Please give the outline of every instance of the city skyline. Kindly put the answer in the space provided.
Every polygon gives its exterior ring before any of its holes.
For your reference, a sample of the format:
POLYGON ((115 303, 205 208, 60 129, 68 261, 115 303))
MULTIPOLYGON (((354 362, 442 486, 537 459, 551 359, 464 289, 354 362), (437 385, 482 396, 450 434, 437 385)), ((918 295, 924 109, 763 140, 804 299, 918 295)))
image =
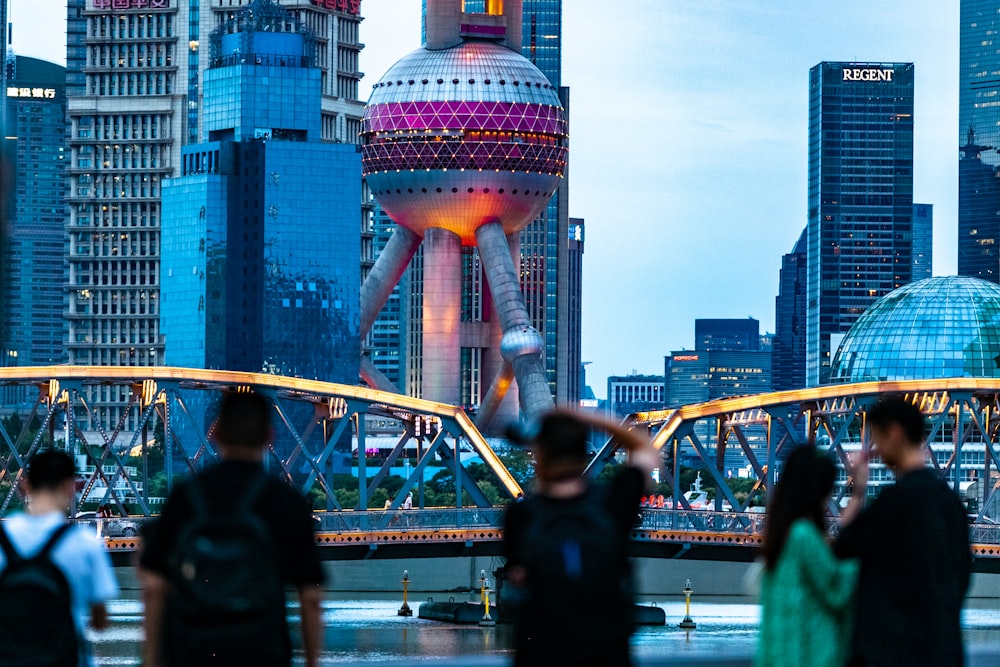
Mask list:
MULTIPOLYGON (((578 0, 565 8, 563 84, 572 87, 574 113, 570 136, 573 187, 569 215, 587 219, 587 249, 584 257, 583 348, 589 383, 600 397, 608 375, 661 372, 663 356, 671 350, 692 347, 691 323, 698 318, 755 316, 764 330, 774 331, 774 302, 782 256, 792 248, 805 222, 809 68, 822 60, 911 61, 917 65, 917 93, 915 117, 915 200, 935 205, 934 275, 954 274, 956 265, 958 5, 847 2, 828 7, 804 7, 782 0, 761 7, 722 2, 687 5, 637 0, 629 12, 606 11, 607 3, 578 0), (595 23, 612 46, 605 50, 593 48, 595 23), (621 99, 608 105, 609 90, 621 99), (619 345, 623 335, 629 336, 629 346, 619 345)), ((420 3, 415 0, 363 1, 362 99, 367 99, 371 83, 394 62, 419 46, 420 3)), ((64 35, 50 27, 65 16, 62 4, 49 0, 38 3, 15 2, 12 13, 15 52, 62 62, 65 56, 64 35)))

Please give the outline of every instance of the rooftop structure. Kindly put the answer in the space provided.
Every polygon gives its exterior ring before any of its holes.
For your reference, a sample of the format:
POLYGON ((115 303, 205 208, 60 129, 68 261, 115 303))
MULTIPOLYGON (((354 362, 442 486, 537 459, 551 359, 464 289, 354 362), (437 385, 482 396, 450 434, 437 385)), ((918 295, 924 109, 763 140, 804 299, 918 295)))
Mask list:
POLYGON ((924 279, 902 287, 879 299, 855 323, 844 338, 833 359, 830 382, 918 380, 957 377, 1000 378, 1000 285, 977 278, 950 276, 924 279))

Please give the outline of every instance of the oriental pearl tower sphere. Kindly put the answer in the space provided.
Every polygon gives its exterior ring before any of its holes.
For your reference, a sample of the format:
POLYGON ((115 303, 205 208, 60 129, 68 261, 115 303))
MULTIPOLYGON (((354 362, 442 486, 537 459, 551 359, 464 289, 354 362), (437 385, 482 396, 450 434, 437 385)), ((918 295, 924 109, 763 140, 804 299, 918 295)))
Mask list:
MULTIPOLYGON (((500 352, 491 368, 493 381, 480 405, 479 422, 483 427, 495 413, 512 381, 516 379, 522 411, 530 417, 553 405, 542 359, 543 339, 531 325, 512 256, 518 254, 517 234, 542 211, 561 181, 566 165, 566 116, 556 90, 530 61, 520 55, 521 0, 486 0, 475 5, 483 12, 466 13, 463 0, 427 0, 425 46, 398 60, 375 85, 364 114, 361 129, 363 171, 371 193, 398 226, 361 289, 362 337, 366 334, 420 244, 424 249, 422 336, 423 360, 422 397, 452 404, 460 403, 461 347, 489 343, 500 352), (492 334, 462 321, 462 246, 478 246, 499 326, 492 334)), ((363 363, 363 375, 370 384, 379 385, 372 363, 363 363)))

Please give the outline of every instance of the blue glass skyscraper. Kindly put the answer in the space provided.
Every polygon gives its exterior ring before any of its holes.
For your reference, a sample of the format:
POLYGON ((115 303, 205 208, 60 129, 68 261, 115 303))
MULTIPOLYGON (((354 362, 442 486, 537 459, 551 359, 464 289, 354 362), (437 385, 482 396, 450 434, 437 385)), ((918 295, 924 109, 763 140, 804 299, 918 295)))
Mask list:
POLYGON ((1000 175, 996 170, 1000 160, 1000 96, 1000 42, 995 39, 1000 29, 1000 0, 961 0, 960 9, 959 132, 958 252, 957 265, 959 275, 977 277, 997 283, 1000 279, 1000 175))
POLYGON ((866 308, 881 296, 913 280, 913 143, 914 69, 912 63, 874 63, 822 62, 810 70, 809 157, 807 249, 808 265, 806 343, 806 380, 808 387, 827 382, 831 357, 840 340, 866 308))
POLYGON ((181 176, 164 182, 161 291, 166 363, 172 365, 263 372, 353 384, 357 381, 359 361, 360 240, 357 231, 361 194, 360 156, 352 144, 321 143, 321 70, 316 66, 316 37, 291 15, 268 0, 258 0, 212 32, 201 112, 208 141, 183 148, 181 176))
POLYGON ((776 391, 805 388, 806 330, 807 255, 806 242, 807 230, 804 229, 792 250, 782 257, 782 264, 779 274, 779 290, 775 300, 775 333, 772 352, 772 387, 776 391))
POLYGON ((0 355, 0 365, 43 365, 66 362, 63 343, 64 273, 65 178, 67 166, 65 158, 65 67, 38 59, 19 56, 9 62, 4 101, 5 128, 3 157, 7 170, 5 213, 0 241, 0 355))

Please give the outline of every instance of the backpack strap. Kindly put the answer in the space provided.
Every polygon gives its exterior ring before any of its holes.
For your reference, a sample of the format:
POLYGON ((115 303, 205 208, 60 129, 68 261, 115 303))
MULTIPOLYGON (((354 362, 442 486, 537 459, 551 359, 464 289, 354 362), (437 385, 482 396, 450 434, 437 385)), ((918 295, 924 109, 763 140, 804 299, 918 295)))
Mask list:
POLYGON ((74 524, 68 522, 64 522, 52 534, 35 557, 36 558, 42 558, 47 556, 68 531, 74 527, 74 524))
POLYGON ((0 521, 0 547, 9 562, 17 562, 23 560, 19 553, 17 553, 9 539, 4 523, 0 521))
MULTIPOLYGON (((47 556, 55 546, 70 529, 74 527, 74 523, 64 522, 51 534, 40 550, 33 558, 42 558, 47 556)), ((17 552, 9 538, 7 532, 2 523, 0 523, 0 545, 9 561, 14 562, 29 560, 17 552)))

